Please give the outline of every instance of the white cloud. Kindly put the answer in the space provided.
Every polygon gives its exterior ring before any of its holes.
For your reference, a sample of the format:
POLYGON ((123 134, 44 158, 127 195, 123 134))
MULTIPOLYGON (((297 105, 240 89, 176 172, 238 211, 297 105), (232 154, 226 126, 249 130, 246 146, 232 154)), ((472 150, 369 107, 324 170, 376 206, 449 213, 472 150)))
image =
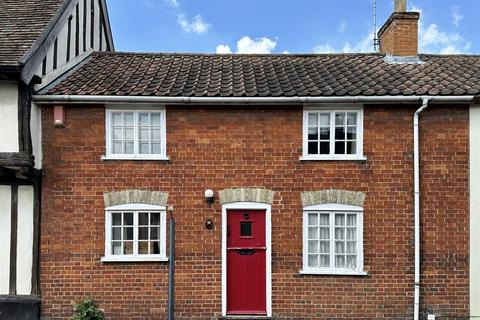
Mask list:
POLYGON ((457 27, 458 27, 461 21, 464 17, 460 12, 460 8, 459 6, 455 6, 451 8, 452 18, 452 24, 453 24, 457 27))
POLYGON ((210 27, 210 25, 204 21, 201 15, 197 15, 190 21, 188 21, 187 16, 186 18, 185 14, 180 14, 178 17, 178 22, 179 24, 185 32, 189 33, 193 33, 200 34, 207 32, 210 27))
POLYGON ((429 53, 452 54, 465 52, 469 50, 471 46, 471 42, 468 41, 464 38, 458 33, 454 32, 449 32, 441 31, 437 24, 433 23, 426 28, 423 27, 421 23, 419 26, 419 48, 420 52, 429 53))
POLYGON ((314 53, 322 54, 323 53, 335 53, 336 51, 331 45, 327 44, 320 44, 322 45, 318 45, 313 48, 314 53))
POLYGON ((341 33, 345 32, 347 28, 347 24, 346 21, 342 20, 339 25, 337 29, 337 31, 341 33))
MULTIPOLYGON (((253 39, 248 36, 244 36, 239 40, 237 42, 237 49, 235 53, 240 54, 270 54, 275 48, 277 44, 277 40, 272 40, 266 37, 264 37, 253 39)), ((221 44, 216 47, 216 53, 233 53, 229 45, 221 44)), ((290 53, 287 51, 282 52, 285 54, 290 53)))
POLYGON ((227 45, 218 45, 216 48, 216 53, 219 54, 231 54, 232 52, 229 46, 227 45))
POLYGON ((179 4, 178 0, 164 0, 165 3, 170 6, 175 7, 179 7, 180 4, 179 4))
POLYGON ((276 39, 275 41, 265 37, 258 38, 254 40, 247 36, 243 36, 237 43, 237 53, 246 54, 252 53, 263 54, 267 54, 271 53, 276 46, 276 39))
POLYGON ((289 54, 291 53, 287 50, 286 50, 281 53, 283 54, 289 54))

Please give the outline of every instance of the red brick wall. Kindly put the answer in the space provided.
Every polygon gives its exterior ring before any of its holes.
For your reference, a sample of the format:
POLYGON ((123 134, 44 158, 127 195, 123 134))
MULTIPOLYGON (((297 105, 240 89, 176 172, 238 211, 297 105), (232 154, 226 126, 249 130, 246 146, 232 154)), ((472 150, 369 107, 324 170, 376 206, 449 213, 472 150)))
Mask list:
MULTIPOLYGON (((105 152, 104 107, 67 107, 66 128, 53 129, 53 109, 43 108, 44 172, 41 253, 42 313, 50 319, 69 319, 74 301, 91 296, 111 319, 164 319, 166 310, 168 265, 164 263, 100 263, 104 250, 104 213, 103 192, 135 188, 169 192, 169 203, 174 205, 177 222, 176 271, 176 319, 210 319, 221 314, 221 206, 217 203, 209 209, 202 194, 207 187, 217 190, 235 187, 265 187, 276 191, 272 212, 272 296, 273 314, 282 319, 410 319, 413 311, 413 213, 412 118, 415 108, 366 106, 364 116, 364 148, 368 161, 301 162, 302 130, 302 107, 167 107, 167 151, 171 162, 135 161, 100 161, 105 152), (366 277, 301 275, 297 272, 302 268, 302 213, 300 191, 338 188, 365 192, 364 247, 366 277), (214 231, 206 230, 203 222, 208 218, 214 218, 214 231)), ((468 318, 468 110, 464 108, 433 107, 421 115, 422 152, 423 267, 422 312, 427 307, 444 318, 468 318)))

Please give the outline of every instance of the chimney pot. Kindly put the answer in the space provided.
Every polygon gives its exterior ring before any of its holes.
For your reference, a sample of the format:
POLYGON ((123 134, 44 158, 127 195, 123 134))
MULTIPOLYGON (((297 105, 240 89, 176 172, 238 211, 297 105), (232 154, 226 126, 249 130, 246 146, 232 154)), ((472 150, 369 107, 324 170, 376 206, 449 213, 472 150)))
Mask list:
POLYGON ((406 0, 394 0, 395 4, 395 12, 406 12, 407 10, 406 0))

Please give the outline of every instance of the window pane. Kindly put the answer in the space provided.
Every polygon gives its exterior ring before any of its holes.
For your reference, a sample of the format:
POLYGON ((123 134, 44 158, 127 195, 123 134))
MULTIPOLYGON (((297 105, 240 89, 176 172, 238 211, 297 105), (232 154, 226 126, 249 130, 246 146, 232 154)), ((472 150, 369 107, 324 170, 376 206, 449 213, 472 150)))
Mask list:
POLYGON ((347 116, 347 124, 350 125, 356 125, 357 123, 357 113, 355 113, 349 112, 347 116))
POLYGON ((335 239, 338 240, 344 240, 345 238, 345 229, 341 227, 342 228, 335 228, 335 239))
POLYGON ((341 241, 336 241, 335 244, 335 253, 345 253, 345 243, 341 241))
POLYGON ((354 214, 348 214, 347 217, 347 225, 350 226, 356 226, 356 215, 354 214))
POLYGON ((308 239, 318 239, 319 237, 319 228, 317 227, 309 227, 308 230, 308 239))
POLYGON ((329 140, 330 138, 330 128, 328 127, 321 127, 320 130, 320 139, 323 140, 329 140))
POLYGON ((318 154, 318 143, 316 142, 309 142, 308 145, 308 154, 318 154))
POLYGON ((310 213, 309 215, 308 213, 308 223, 310 226, 314 226, 318 225, 318 215, 314 213, 310 213))
POLYGON ((145 125, 149 125, 149 120, 148 113, 139 113, 139 125, 143 126, 145 125))
POLYGON ((121 228, 119 227, 115 227, 113 228, 112 229, 112 240, 122 240, 121 233, 121 228))
POLYGON ((128 140, 125 144, 125 154, 133 154, 134 152, 134 145, 133 141, 129 142, 128 140))
POLYGON ((354 228, 347 228, 347 239, 350 240, 356 240, 356 229, 354 228))
POLYGON ((147 128, 140 128, 139 133, 139 139, 144 140, 149 140, 150 138, 150 130, 147 128))
POLYGON ((347 127, 347 139, 350 140, 356 140, 357 137, 356 132, 356 127, 347 127))
POLYGON ((343 214, 335 214, 335 225, 338 226, 344 226, 345 224, 345 215, 343 214))
POLYGON ((160 225, 160 213, 151 213, 150 215, 151 219, 150 224, 153 225, 160 225))
POLYGON ((316 127, 312 127, 308 129, 308 140, 318 140, 318 128, 316 127))
POLYGON ((320 266, 323 267, 330 267, 330 256, 328 255, 321 255, 320 258, 320 266))
POLYGON ((139 214, 139 225, 147 225, 149 224, 148 219, 148 215, 150 215, 146 212, 142 212, 140 213, 139 214))
POLYGON ((161 144, 159 143, 153 143, 152 146, 152 154, 161 154, 161 144))
POLYGON ((113 131, 113 139, 119 140, 117 139, 123 139, 123 132, 122 128, 114 128, 113 131))
POLYGON ((161 133, 161 132, 160 128, 156 129, 157 128, 153 129, 152 130, 152 139, 158 141, 160 141, 161 133))
POLYGON ((133 227, 124 227, 124 231, 123 238, 125 240, 133 240, 133 227))
POLYGON ((345 268, 345 256, 341 255, 343 256, 335 256, 335 267, 340 268, 345 268))
POLYGON ((121 254, 122 250, 121 252, 121 242, 112 242, 112 250, 111 248, 112 254, 116 255, 121 254))
POLYGON ((150 244, 146 241, 140 241, 138 245, 138 248, 139 254, 148 254, 149 252, 148 244, 150 244))
POLYGON ((356 242, 354 241, 351 241, 347 242, 347 253, 356 254, 356 242))
POLYGON ((112 225, 121 225, 122 223, 122 213, 112 213, 112 225))
POLYGON ((125 128, 125 139, 128 140, 133 140, 134 138, 134 129, 132 128, 125 128))
POLYGON ((335 142, 335 154, 345 154, 345 142, 341 141, 339 142, 335 142))
POLYGON ((147 154, 151 153, 149 151, 149 144, 148 142, 146 143, 140 143, 139 145, 139 149, 141 154, 147 154))
POLYGON ((120 141, 117 141, 113 142, 113 151, 111 151, 115 154, 121 154, 123 153, 122 146, 122 142, 120 141))
POLYGON ((317 126, 318 124, 318 113, 309 113, 308 116, 308 125, 311 126, 317 126))
POLYGON ((329 126, 330 124, 330 113, 321 113, 320 116, 320 125, 325 126, 329 126))
POLYGON ((133 117, 134 113, 132 112, 129 112, 125 113, 125 125, 128 126, 133 126, 134 124, 134 115, 133 117))
POLYGON ((318 253, 320 252, 320 248, 319 241, 315 240, 309 240, 308 243, 308 253, 318 253))
POLYGON ((356 142, 350 141, 348 141, 347 144, 347 154, 356 154, 356 142))
POLYGON ((150 230, 150 239, 153 240, 157 240, 161 237, 159 237, 160 233, 160 228, 156 227, 151 227, 150 230))
POLYGON ((151 125, 158 126, 162 125, 161 124, 160 119, 161 121, 161 118, 160 113, 151 113, 151 125))
POLYGON ((320 154, 330 154, 330 143, 328 142, 320 142, 320 154))
POLYGON ((308 255, 308 266, 314 268, 319 266, 319 255, 308 255))
POLYGON ((159 241, 155 241, 150 243, 150 254, 160 254, 160 243, 159 241))
POLYGON ((355 269, 356 267, 356 256, 352 256, 354 255, 350 256, 347 256, 347 268, 355 269))
POLYGON ((330 229, 325 227, 321 227, 323 228, 320 228, 320 237, 318 238, 323 239, 329 239, 330 237, 330 229))
POLYGON ((329 226, 330 223, 329 220, 330 215, 328 214, 320 214, 320 225, 325 226, 329 226))
POLYGON ((345 125, 345 113, 341 112, 343 113, 335 113, 335 125, 339 125, 341 126, 345 125))
POLYGON ((338 140, 345 140, 345 128, 343 127, 336 127, 335 130, 335 139, 338 140))
POLYGON ((122 113, 118 112, 114 112, 113 114, 112 112, 112 122, 113 126, 118 126, 123 125, 122 120, 122 113))
POLYGON ((124 213, 124 219, 123 224, 126 225, 133 225, 133 213, 129 212, 130 213, 124 213))
POLYGON ((138 234, 139 240, 149 240, 148 233, 148 227, 139 227, 139 232, 138 234))
POLYGON ((133 254, 133 242, 129 241, 130 242, 124 242, 124 254, 133 254))
POLYGON ((330 253, 330 242, 328 241, 321 241, 320 244, 320 253, 330 253))

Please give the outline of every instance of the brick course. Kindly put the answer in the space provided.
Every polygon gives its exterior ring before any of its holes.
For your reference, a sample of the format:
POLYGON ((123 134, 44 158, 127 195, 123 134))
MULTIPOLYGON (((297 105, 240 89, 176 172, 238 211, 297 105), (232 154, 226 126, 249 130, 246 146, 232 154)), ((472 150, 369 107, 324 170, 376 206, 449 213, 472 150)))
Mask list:
MULTIPOLYGON (((174 205, 177 229, 175 296, 176 300, 176 319, 213 319, 221 314, 221 206, 218 201, 209 209, 203 195, 205 189, 219 190, 242 187, 260 187, 275 191, 272 213, 272 303, 274 316, 283 319, 410 319, 413 313, 413 210, 412 119, 416 106, 366 106, 364 112, 364 151, 368 161, 300 161, 302 141, 302 106, 280 107, 207 107, 177 106, 167 107, 167 151, 171 161, 102 161, 101 156, 105 154, 104 106, 66 107, 66 128, 53 128, 53 109, 47 107, 42 109, 44 166, 41 253, 42 312, 49 319, 69 319, 72 313, 72 304, 87 296, 92 297, 111 319, 162 319, 166 318, 168 263, 100 263, 104 250, 104 192, 134 189, 168 192, 168 203, 174 205), (364 221, 364 262, 368 277, 302 275, 302 216, 301 191, 340 189, 358 191, 366 193, 364 221), (211 217, 215 224, 214 231, 205 230, 204 221, 211 217)), ((421 115, 422 185, 422 313, 430 309, 442 319, 468 319, 468 109, 463 107, 430 107, 421 115)))

